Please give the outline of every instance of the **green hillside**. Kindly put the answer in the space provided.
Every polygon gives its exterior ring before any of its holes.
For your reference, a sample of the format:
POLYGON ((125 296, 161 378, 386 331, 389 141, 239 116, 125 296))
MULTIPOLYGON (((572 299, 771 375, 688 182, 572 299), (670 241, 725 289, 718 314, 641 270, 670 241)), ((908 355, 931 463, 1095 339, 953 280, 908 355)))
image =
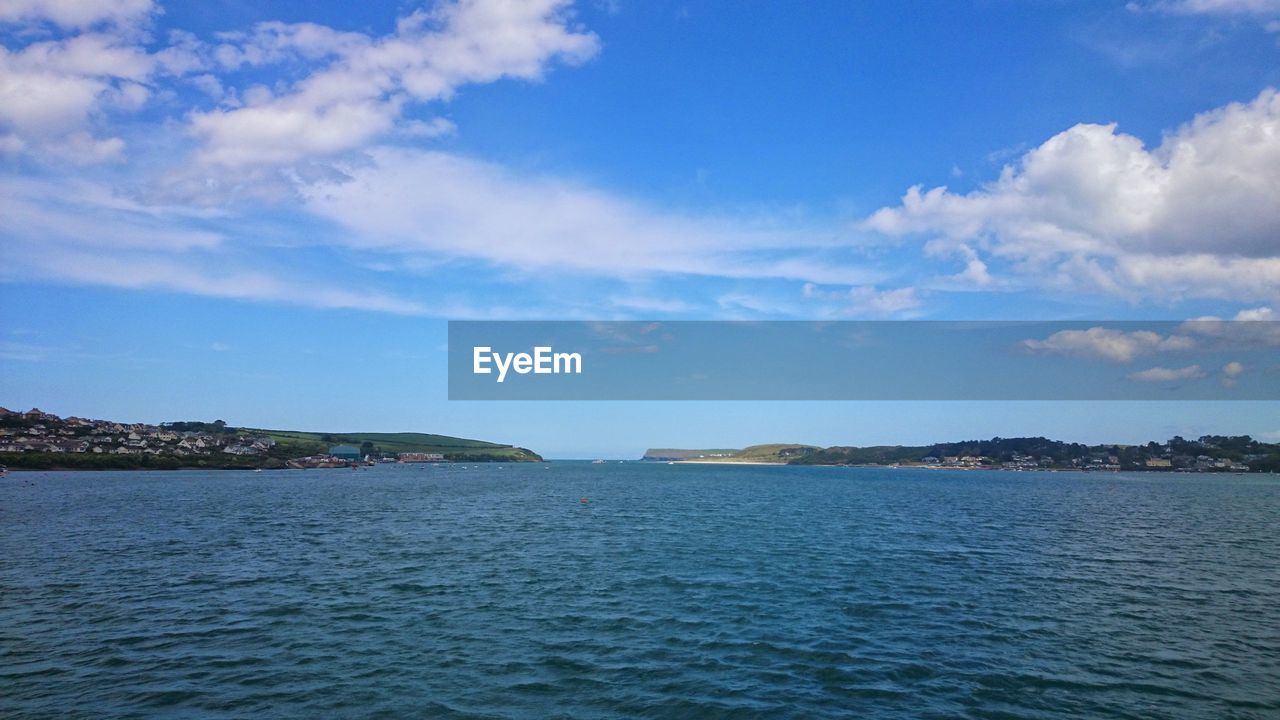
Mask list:
POLYGON ((396 454, 410 452, 443 454, 447 460, 474 462, 487 461, 520 462, 540 462, 543 458, 528 449, 478 440, 423 433, 331 433, 245 428, 245 432, 266 435, 274 440, 292 456, 324 454, 333 445, 344 444, 361 448, 363 452, 396 454))

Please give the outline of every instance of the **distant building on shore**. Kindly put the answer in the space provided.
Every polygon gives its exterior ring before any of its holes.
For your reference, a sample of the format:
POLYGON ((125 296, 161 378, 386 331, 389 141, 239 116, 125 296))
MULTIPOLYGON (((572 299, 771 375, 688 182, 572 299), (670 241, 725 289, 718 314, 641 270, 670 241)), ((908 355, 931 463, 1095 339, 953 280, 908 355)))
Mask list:
POLYGON ((339 445, 329 448, 329 456, 343 460, 347 460, 355 462, 360 460, 361 456, 359 448, 348 445, 339 445))
POLYGON ((401 453, 398 458, 400 462, 408 463, 441 462, 445 462, 444 455, 437 453, 401 453))

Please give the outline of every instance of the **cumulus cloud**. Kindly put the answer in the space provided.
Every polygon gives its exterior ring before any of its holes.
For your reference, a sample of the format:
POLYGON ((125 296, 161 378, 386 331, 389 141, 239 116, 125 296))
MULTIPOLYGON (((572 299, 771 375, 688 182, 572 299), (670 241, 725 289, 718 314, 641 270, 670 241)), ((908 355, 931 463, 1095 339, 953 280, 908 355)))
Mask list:
POLYGON ((8 138, 6 145, 10 150, 45 149, 59 151, 69 159, 98 160, 117 158, 124 147, 122 139, 92 137, 89 123, 95 113, 112 110, 132 111, 142 106, 151 94, 146 82, 153 69, 153 60, 140 48, 122 43, 120 39, 107 34, 91 33, 60 40, 34 43, 16 52, 0 47, 0 136, 8 138))
POLYGON ((931 239, 926 249, 935 254, 955 254, 968 262, 998 260, 1022 275, 1057 288, 1098 290, 1130 299, 1226 298, 1245 301, 1280 297, 1280 251, 1274 234, 1280 220, 1280 94, 1269 88, 1249 103, 1234 103, 1205 113, 1167 135, 1157 147, 1148 150, 1138 138, 1117 131, 1116 125, 1080 124, 1058 134, 1005 168, 998 179, 964 195, 941 188, 910 187, 899 206, 881 208, 861 223, 864 228, 890 235, 921 234, 931 239))
POLYGON ((1137 382, 1163 383, 1193 380, 1203 378, 1206 374, 1199 365, 1192 365, 1174 369, 1156 366, 1143 371, 1128 374, 1128 378, 1137 382))
POLYGON ((400 19, 394 32, 381 38, 310 23, 264 22, 249 32, 222 33, 214 43, 202 42, 189 33, 174 31, 157 51, 148 52, 149 37, 138 25, 160 10, 149 0, 13 0, 0 5, 0 23, 51 23, 64 37, 0 50, 0 152, 44 151, 86 161, 120 158, 125 140, 95 133, 95 123, 110 112, 138 110, 149 100, 162 76, 193 76, 192 84, 219 104, 211 108, 192 109, 187 115, 188 131, 201 143, 196 157, 207 165, 231 169, 290 164, 354 149, 395 129, 409 136, 428 137, 449 133, 453 126, 445 119, 401 121, 403 110, 411 104, 447 99, 462 85, 508 78, 539 80, 551 62, 580 63, 599 49, 596 35, 572 27, 567 0, 463 0, 443 2, 400 19), (294 84, 228 88, 216 73, 296 61, 309 70, 294 84))
POLYGON ((41 31, 32 36, 46 38, 20 47, 0 47, 0 153, 37 153, 84 164, 122 158, 126 142, 119 137, 97 131, 112 114, 136 112, 145 106, 156 92, 156 80, 162 76, 182 76, 202 69, 201 45, 192 35, 175 30, 156 52, 147 51, 148 35, 136 25, 158 10, 152 3, 129 0, 58 1, 54 0, 21 0, 0 4, 0 23, 47 21, 60 29, 53 33, 41 31))
POLYGON ((578 63, 590 58, 599 49, 596 35, 571 28, 565 0, 461 0, 401 18, 394 33, 376 39, 357 33, 344 33, 314 24, 267 23, 245 36, 229 36, 214 54, 224 67, 270 63, 294 55, 313 61, 327 59, 331 63, 280 94, 262 88, 241 107, 211 109, 190 114, 191 131, 203 145, 197 157, 205 163, 232 168, 257 165, 285 164, 354 149, 393 129, 406 105, 449 98, 463 84, 492 82, 502 78, 539 79, 551 61, 578 63))
POLYGON ((1093 327, 1086 330, 1065 330, 1059 331, 1042 340, 1027 339, 1022 342, 1022 346, 1031 351, 1071 355, 1127 363, 1141 356, 1158 352, 1190 350, 1196 346, 1193 338, 1179 335, 1164 336, 1151 331, 1133 331, 1129 332, 1101 327, 1093 327))

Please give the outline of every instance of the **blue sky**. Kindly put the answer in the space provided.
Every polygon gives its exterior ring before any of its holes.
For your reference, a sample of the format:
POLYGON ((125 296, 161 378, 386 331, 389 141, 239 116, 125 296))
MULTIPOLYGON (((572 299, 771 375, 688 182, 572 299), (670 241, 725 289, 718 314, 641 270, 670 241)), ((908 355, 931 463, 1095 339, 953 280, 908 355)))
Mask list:
POLYGON ((861 444, 1040 434, 1075 440, 1129 442, 1214 431, 1280 437, 1276 403, 449 403, 445 398, 445 324, 448 319, 1172 319, 1204 317, 1272 319, 1280 290, 1280 5, 1268 0, 917 3, 559 2, 178 3, 146 0, 15 0, 0 10, 0 404, 130 421, 221 417, 234 424, 341 430, 421 430, 513 442, 556 456, 635 456, 648 445, 733 445, 771 441, 861 444))

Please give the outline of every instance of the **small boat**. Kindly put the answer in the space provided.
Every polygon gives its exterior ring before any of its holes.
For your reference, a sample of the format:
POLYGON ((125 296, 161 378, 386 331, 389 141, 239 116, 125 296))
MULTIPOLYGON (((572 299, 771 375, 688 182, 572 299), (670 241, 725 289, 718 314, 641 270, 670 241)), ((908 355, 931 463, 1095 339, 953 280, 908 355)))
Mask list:
POLYGON ((605 460, 601 459, 597 459, 592 461, 592 464, 605 464, 606 462, 605 460))

